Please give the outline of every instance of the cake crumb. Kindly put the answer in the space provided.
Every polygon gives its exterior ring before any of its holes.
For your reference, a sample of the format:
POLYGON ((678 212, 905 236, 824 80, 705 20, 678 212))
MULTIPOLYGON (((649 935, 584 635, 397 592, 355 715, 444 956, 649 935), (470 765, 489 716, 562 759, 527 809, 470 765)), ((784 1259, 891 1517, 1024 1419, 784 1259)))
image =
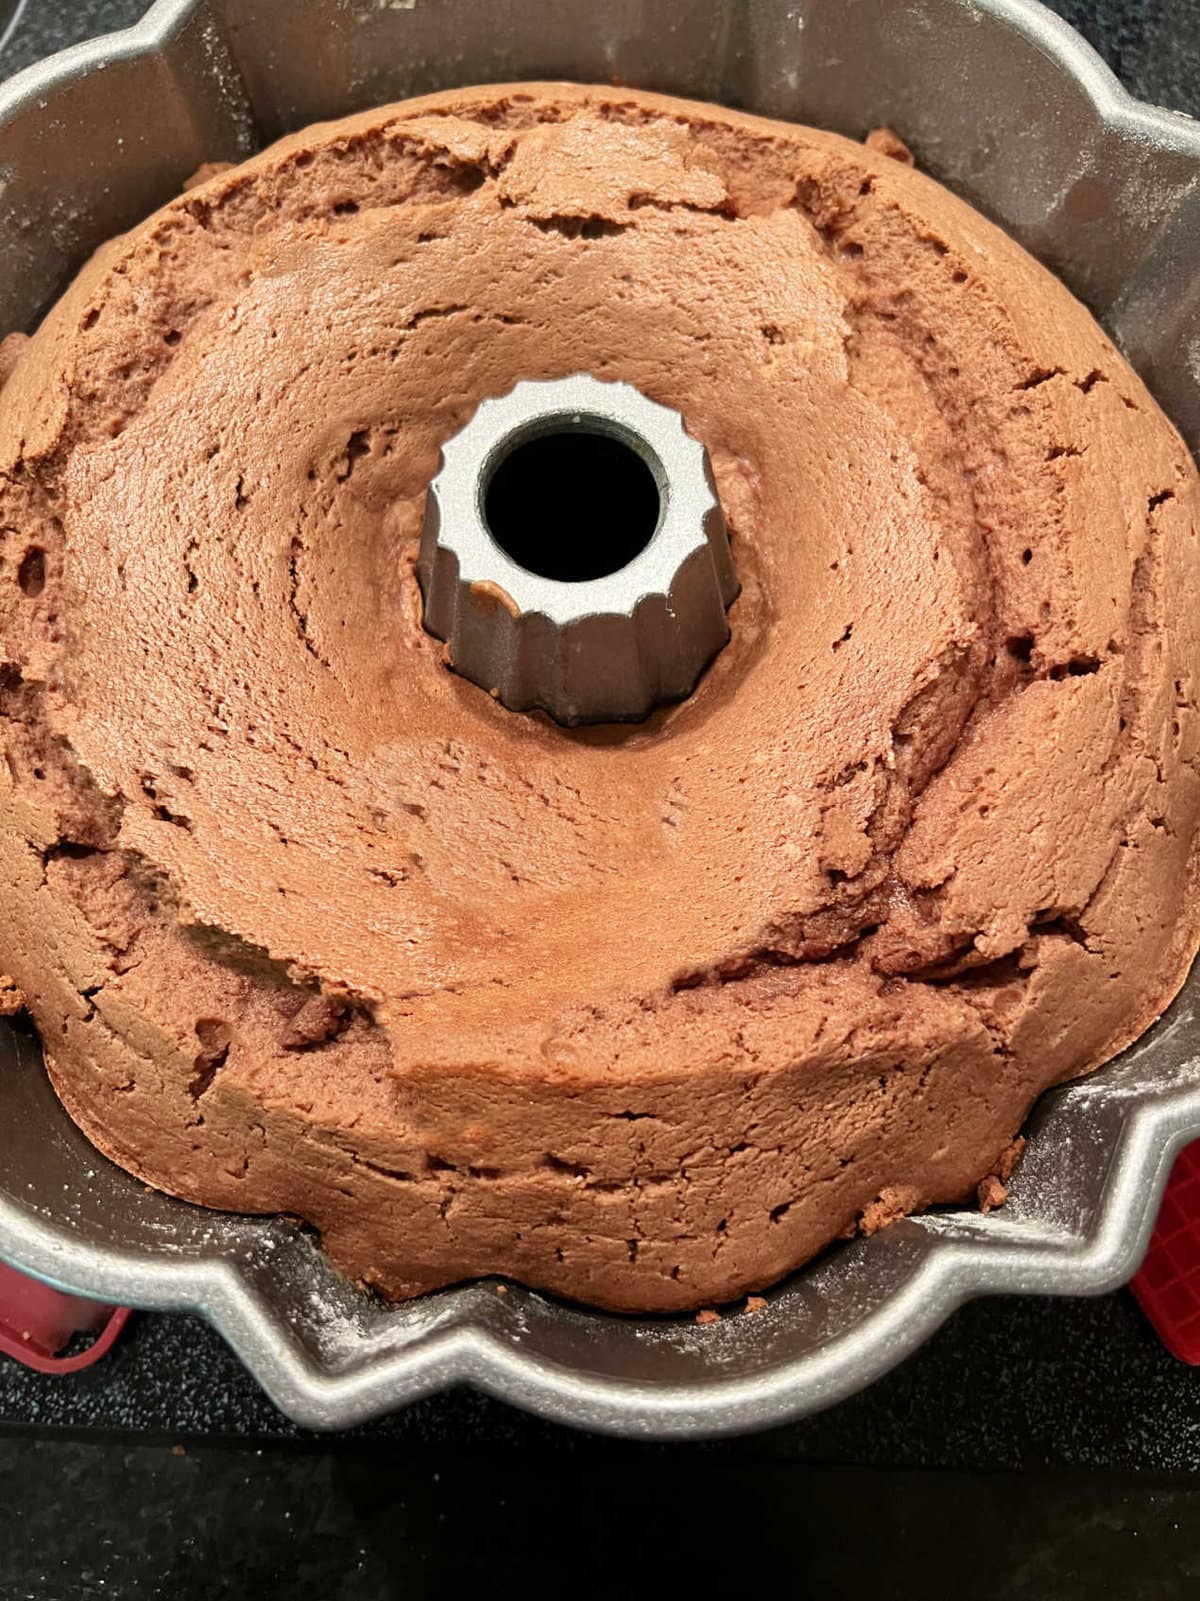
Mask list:
POLYGON ((1010 1144, 1001 1155, 996 1166, 995 1171, 1001 1182, 1006 1186, 1026 1147, 1026 1139, 1022 1136, 1017 1136, 1010 1144))
POLYGON ((922 1198, 919 1192, 911 1186, 884 1187, 876 1199, 865 1208, 859 1221, 858 1232, 865 1236, 871 1236, 887 1225, 919 1209, 922 1203, 922 1198))
POLYGON ((26 1003, 24 995, 10 976, 0 973, 0 1016, 10 1016, 24 1009, 26 1003))
POLYGON ((764 1297, 752 1295, 747 1297, 744 1310, 748 1313, 758 1313, 766 1310, 768 1304, 764 1297))
POLYGON ((695 1316, 695 1323, 700 1326, 707 1326, 720 1321, 720 1314, 713 1309, 706 1308, 697 1312, 695 1316))
POLYGON ((186 1456, 186 1448, 181 1443, 175 1443, 171 1449, 171 1455, 178 1457, 182 1457, 186 1456))
POLYGON ((318 994, 309 998, 292 1018, 283 1038, 284 1049, 299 1050, 322 1044, 338 1035, 349 1023, 349 1009, 344 1003, 324 994, 318 994))
MULTIPOLYGON (((478 604, 480 613, 490 617, 498 607, 514 618, 519 616, 519 607, 511 595, 500 584, 487 579, 474 581, 469 586, 469 594, 478 604)), ((497 687, 490 692, 498 697, 499 691, 497 687)))
POLYGON ((1007 1187, 996 1174, 988 1174, 979 1184, 977 1188, 978 1204, 981 1212, 986 1215, 1004 1204, 1008 1197, 1007 1187))
POLYGON ((500 1283, 495 1286, 497 1295, 507 1295, 508 1291, 508 1287, 505 1283, 500 1283))
POLYGON ((182 192, 187 192, 200 186, 227 171, 232 169, 234 163, 227 161, 214 161, 201 164, 184 182, 182 186, 182 192))
POLYGON ((1002 1152, 993 1168, 980 1182, 977 1188, 977 1198, 980 1209, 985 1215, 1003 1205, 1008 1197, 1008 1183, 1025 1149, 1026 1141, 1023 1136, 1017 1136, 1002 1152))
POLYGON ((887 127, 880 127, 871 130, 863 141, 866 148, 912 167, 916 165, 915 158, 910 148, 893 130, 887 127))

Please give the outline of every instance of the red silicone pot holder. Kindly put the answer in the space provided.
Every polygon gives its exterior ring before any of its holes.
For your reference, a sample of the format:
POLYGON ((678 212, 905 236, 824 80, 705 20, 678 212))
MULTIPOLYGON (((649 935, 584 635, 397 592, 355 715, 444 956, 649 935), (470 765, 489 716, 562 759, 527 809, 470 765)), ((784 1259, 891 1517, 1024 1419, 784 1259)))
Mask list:
POLYGON ((1191 1365, 1200 1365, 1200 1141, 1185 1148, 1174 1163, 1146 1257, 1130 1287, 1165 1345, 1176 1356, 1191 1365))
POLYGON ((130 1314, 128 1309, 103 1305, 59 1292, 0 1263, 0 1352, 38 1371, 54 1374, 69 1374, 87 1368, 102 1359, 115 1343, 130 1314), (69 1356, 60 1355, 77 1335, 93 1333, 97 1336, 87 1348, 69 1356))

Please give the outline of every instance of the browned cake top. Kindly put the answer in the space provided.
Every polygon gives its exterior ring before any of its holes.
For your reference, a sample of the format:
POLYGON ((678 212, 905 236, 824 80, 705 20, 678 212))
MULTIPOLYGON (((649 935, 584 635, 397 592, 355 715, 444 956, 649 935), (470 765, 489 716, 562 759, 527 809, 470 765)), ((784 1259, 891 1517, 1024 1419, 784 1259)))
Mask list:
POLYGON ((9 761, 0 767, 0 828, 12 859, 40 855, 23 912, 0 924, 0 970, 17 974, 48 1037, 58 1002, 38 1013, 39 971, 66 971, 78 991, 105 985, 110 1026, 154 1055, 212 1011, 219 987, 306 985, 308 1044, 336 1043, 336 1070, 250 1023, 215 1048, 228 1083, 319 1120, 408 1118, 420 1075, 458 1073, 549 1087, 788 1060, 885 1024, 897 1054, 974 1019, 1010 1052, 1035 1000, 1045 1038, 1028 1089, 1084 1068, 1141 1030, 1182 975, 1199 916, 1188 878, 1195 815, 1196 473, 1178 437, 1086 311, 1017 245, 903 159, 904 151, 646 95, 558 85, 463 91, 310 129, 202 183, 99 253, 17 359, 0 401, 0 695, 9 761), (515 381, 581 372, 626 380, 681 413, 710 453, 741 583, 729 644, 688 701, 639 726, 572 731, 506 710, 449 671, 422 623, 413 565, 424 494, 444 439, 515 381), (107 973, 39 935, 33 893, 118 923, 107 973))

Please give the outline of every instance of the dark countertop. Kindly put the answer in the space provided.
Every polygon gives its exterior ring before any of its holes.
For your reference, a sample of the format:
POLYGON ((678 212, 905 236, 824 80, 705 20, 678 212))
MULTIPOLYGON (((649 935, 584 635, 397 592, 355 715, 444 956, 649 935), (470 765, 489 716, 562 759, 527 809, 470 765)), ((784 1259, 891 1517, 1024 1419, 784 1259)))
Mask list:
MULTIPOLYGON (((211 1330, 195 1319, 137 1316, 115 1353, 96 1369, 66 1381, 38 1376, 0 1358, 0 1598, 264 1595, 322 1598, 458 1594, 464 1581, 490 1578, 503 1592, 508 1565, 522 1559, 526 1585, 544 1572, 581 1594, 642 1590, 655 1580, 743 1588, 787 1576, 792 1594, 936 1597, 969 1582, 997 1601, 1106 1595, 1163 1600, 1200 1594, 1200 1375, 1167 1356, 1126 1292, 1089 1301, 999 1300, 965 1307, 913 1358, 866 1393, 820 1416, 746 1439, 681 1446, 636 1445, 582 1436, 465 1392, 442 1396, 336 1440, 306 1435, 282 1419, 211 1330)), ((1138 95, 1200 115, 1200 0, 1054 0, 1138 95)), ((33 0, 0 62, 0 77, 65 44, 137 18, 143 0, 33 0)))

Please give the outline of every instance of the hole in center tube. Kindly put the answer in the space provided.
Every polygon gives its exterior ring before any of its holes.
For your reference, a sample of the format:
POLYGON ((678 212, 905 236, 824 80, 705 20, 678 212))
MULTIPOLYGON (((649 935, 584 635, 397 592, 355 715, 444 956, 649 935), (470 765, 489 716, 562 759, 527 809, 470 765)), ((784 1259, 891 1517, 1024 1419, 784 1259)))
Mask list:
POLYGON ((559 425, 554 431, 542 432, 511 447, 492 470, 483 498, 485 520, 492 538, 515 563, 540 577, 574 584, 603 578, 626 567, 648 546, 658 527, 661 510, 660 490, 655 474, 643 455, 625 439, 581 425, 559 425))

